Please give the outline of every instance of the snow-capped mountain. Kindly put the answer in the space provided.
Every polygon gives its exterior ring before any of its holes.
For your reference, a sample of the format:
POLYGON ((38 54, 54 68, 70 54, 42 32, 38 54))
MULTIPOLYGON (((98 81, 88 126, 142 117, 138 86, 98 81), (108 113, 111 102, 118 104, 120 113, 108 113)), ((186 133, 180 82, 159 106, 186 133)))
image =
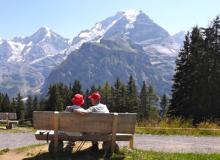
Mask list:
POLYGON ((7 92, 12 96, 20 92, 24 95, 31 94, 39 92, 40 86, 44 94, 50 83, 59 82, 63 82, 67 84, 72 83, 74 79, 80 80, 85 88, 93 84, 101 84, 107 80, 112 83, 118 77, 123 80, 126 81, 131 73, 137 81, 139 86, 145 80, 156 88, 159 93, 168 92, 172 83, 171 81, 174 70, 175 61, 178 51, 181 47, 184 35, 183 32, 172 36, 164 29, 157 24, 141 11, 130 10, 128 11, 121 11, 110 17, 97 23, 92 28, 80 32, 77 36, 73 38, 71 44, 68 39, 64 38, 47 27, 43 27, 38 30, 33 35, 26 37, 16 37, 11 40, 5 40, 0 38, 0 92, 7 92))
POLYGON ((13 96, 20 92, 24 95, 33 93, 40 88, 44 81, 45 77, 47 77, 51 70, 65 59, 65 51, 69 46, 68 39, 62 37, 46 27, 42 27, 36 32, 32 35, 24 38, 17 37, 12 40, 0 40, 0 64, 1 62, 0 71, 0 92, 7 92, 13 96))
POLYGON ((22 38, 17 37, 12 40, 15 40, 10 42, 12 43, 16 43, 19 47, 20 45, 19 50, 15 51, 8 60, 9 61, 20 61, 32 63, 33 59, 35 62, 38 58, 42 59, 42 57, 54 56, 62 52, 67 48, 69 47, 68 39, 66 39, 59 35, 54 32, 47 27, 42 27, 36 32, 32 35, 28 37, 22 38))
POLYGON ((153 85, 159 93, 168 93, 171 87, 176 57, 179 50, 182 44, 182 42, 176 40, 176 37, 180 37, 181 33, 179 36, 172 36, 164 29, 157 24, 141 11, 130 10, 125 12, 119 12, 115 15, 95 24, 91 29, 80 32, 73 40, 71 47, 67 50, 67 54, 71 53, 65 61, 51 73, 49 77, 47 78, 43 87, 44 93, 50 83, 63 82, 67 84, 72 83, 73 80, 80 80, 85 88, 87 88, 94 84, 102 85, 104 81, 108 81, 113 84, 117 77, 125 81, 126 81, 131 73, 136 80, 137 80, 139 88, 144 80, 153 85))
POLYGON ((91 29, 82 31, 75 37, 74 37, 72 41, 72 45, 68 51, 68 53, 69 53, 74 50, 80 48, 81 45, 86 42, 98 42, 103 38, 113 38, 116 36, 122 36, 126 38, 129 38, 138 43, 150 43, 159 41, 164 38, 168 36, 169 36, 168 32, 158 25, 153 22, 148 16, 141 11, 134 10, 130 10, 128 11, 121 11, 119 12, 115 15, 95 24, 91 29))

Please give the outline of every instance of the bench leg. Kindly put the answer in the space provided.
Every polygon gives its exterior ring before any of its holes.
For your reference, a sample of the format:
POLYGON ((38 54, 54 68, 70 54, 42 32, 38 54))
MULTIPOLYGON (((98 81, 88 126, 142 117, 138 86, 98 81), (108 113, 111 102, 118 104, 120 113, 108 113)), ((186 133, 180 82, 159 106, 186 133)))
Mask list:
POLYGON ((48 148, 49 153, 51 154, 63 152, 63 141, 58 141, 58 143, 56 147, 56 151, 55 152, 54 140, 53 140, 51 141, 50 142, 48 148))
POLYGON ((12 129, 13 127, 13 123, 9 123, 9 129, 12 129))
POLYGON ((133 145, 134 141, 134 137, 132 136, 129 142, 129 146, 132 150, 134 148, 133 145))

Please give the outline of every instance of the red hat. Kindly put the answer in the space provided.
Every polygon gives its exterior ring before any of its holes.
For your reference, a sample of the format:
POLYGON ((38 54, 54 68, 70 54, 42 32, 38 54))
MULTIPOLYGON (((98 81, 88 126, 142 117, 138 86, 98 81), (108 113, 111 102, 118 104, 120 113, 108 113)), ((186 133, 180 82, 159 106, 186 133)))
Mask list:
POLYGON ((91 99, 100 100, 101 99, 101 95, 97 92, 94 92, 87 98, 91 99))
POLYGON ((84 103, 83 95, 79 94, 75 94, 73 98, 72 99, 72 103, 75 105, 82 106, 84 103))

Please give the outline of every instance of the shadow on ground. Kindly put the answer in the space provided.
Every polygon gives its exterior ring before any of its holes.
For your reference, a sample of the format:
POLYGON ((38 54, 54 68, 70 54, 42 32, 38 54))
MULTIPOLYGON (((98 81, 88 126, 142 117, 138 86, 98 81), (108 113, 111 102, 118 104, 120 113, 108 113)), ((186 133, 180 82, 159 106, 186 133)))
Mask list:
MULTIPOLYGON (((73 154, 67 153, 57 153, 56 155, 52 155, 48 152, 44 153, 40 153, 33 157, 27 158, 22 159, 24 160, 55 160, 53 159, 60 160, 103 160, 103 150, 99 150, 98 152, 91 151, 89 148, 84 150, 72 153, 73 154)), ((117 158, 112 158, 115 160, 122 160, 124 159, 124 155, 122 154, 118 157, 117 155, 117 158)))

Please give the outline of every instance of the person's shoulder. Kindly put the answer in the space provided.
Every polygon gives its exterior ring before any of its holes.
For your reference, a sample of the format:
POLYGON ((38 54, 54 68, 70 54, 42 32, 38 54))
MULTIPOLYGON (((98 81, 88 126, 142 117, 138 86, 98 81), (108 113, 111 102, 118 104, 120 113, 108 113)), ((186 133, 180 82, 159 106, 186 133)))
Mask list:
POLYGON ((107 105, 105 104, 99 103, 99 105, 103 107, 107 107, 107 105))
POLYGON ((109 113, 109 110, 106 104, 103 104, 101 103, 99 104, 102 109, 102 112, 107 113, 109 113))
POLYGON ((82 107, 76 105, 72 105, 71 108, 74 109, 78 109, 82 107))

